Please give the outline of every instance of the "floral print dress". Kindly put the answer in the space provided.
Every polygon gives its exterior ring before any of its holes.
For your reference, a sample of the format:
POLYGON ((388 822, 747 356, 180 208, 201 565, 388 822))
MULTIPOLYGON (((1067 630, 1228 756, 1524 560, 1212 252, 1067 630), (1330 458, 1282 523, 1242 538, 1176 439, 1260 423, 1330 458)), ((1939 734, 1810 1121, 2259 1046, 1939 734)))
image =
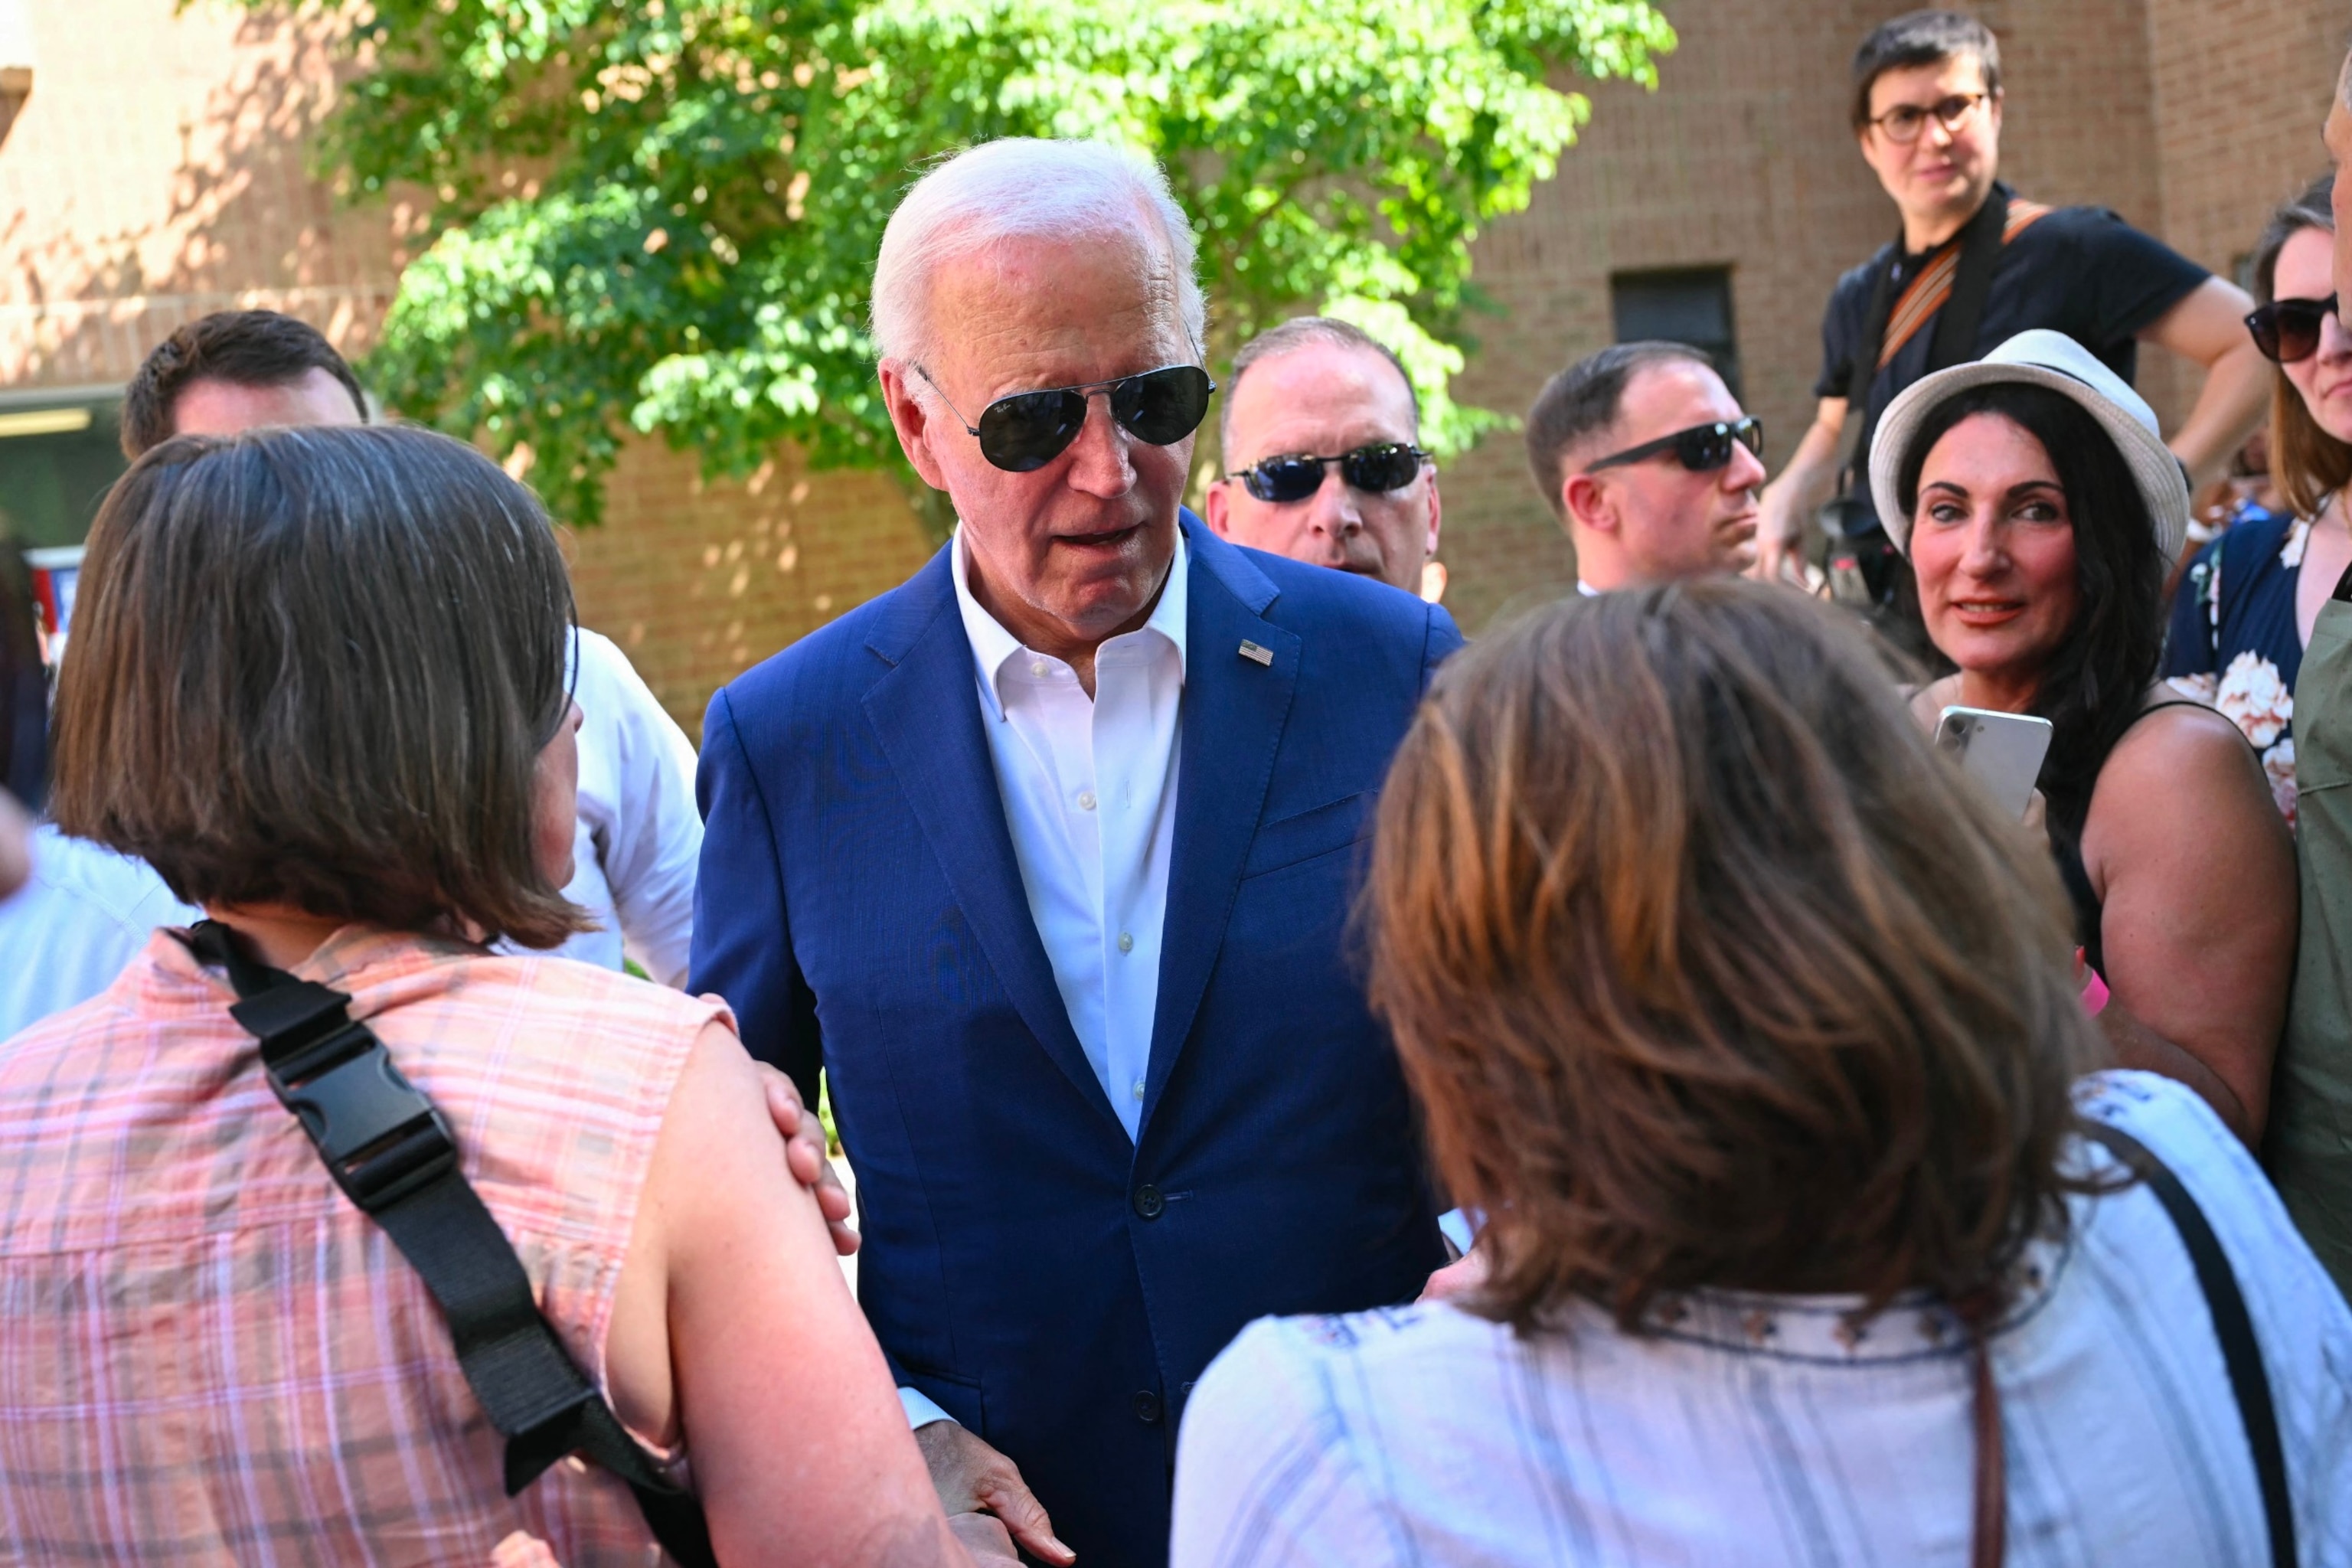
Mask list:
POLYGON ((2252 510, 2198 553, 2182 580, 2173 609, 2162 672, 2177 689, 2211 704, 2238 725, 2259 752, 2279 808, 2292 828, 2296 817, 2293 691, 2304 654, 2295 617, 2297 585, 2311 527, 2309 521, 2252 510))

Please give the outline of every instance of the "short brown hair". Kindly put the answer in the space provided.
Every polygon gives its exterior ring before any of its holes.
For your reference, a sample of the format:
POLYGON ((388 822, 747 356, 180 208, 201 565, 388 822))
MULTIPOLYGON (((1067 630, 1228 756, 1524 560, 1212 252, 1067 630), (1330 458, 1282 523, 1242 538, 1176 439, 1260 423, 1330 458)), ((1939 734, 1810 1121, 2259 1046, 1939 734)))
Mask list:
POLYGON ((585 923, 535 864, 531 826, 536 758, 570 709, 565 669, 573 608, 565 566, 543 511, 530 492, 470 447, 422 428, 277 429, 228 437, 178 437, 150 451, 116 484, 91 528, 74 627, 61 668, 54 813, 60 828, 148 860, 184 900, 224 905, 285 904, 319 915, 416 931, 456 921, 480 936, 550 947, 585 923))
POLYGON ((1872 90, 1877 79, 1890 70, 1940 65, 1954 58, 1973 58, 1979 62, 1987 95, 1998 95, 2000 90, 2000 59, 1998 41, 1992 31, 1973 16, 1946 9, 1924 9, 1908 13, 1876 26, 1858 47, 1851 67, 1853 128, 1858 132, 1870 124, 1872 90))
POLYGON ((1407 391, 1413 424, 1413 438, 1418 439, 1421 411, 1417 390, 1408 371, 1393 350, 1353 324, 1333 317, 1309 315, 1291 318, 1255 336, 1236 353, 1227 377, 1220 418, 1220 447, 1230 447, 1231 410, 1243 376, 1253 364, 1314 343, 1369 353, 1385 360, 1392 367, 1407 391))
POLYGON ((2071 915, 2047 853, 1931 747, 1864 634, 1811 602, 1765 584, 1695 582, 1561 601, 1450 660, 1404 742, 1381 801, 1367 900, 1372 992, 1425 1110, 1433 1161, 1455 1200, 1486 1210, 1491 1268, 1481 1309, 1526 1329, 1550 1322, 1572 1297, 1597 1301, 1634 1329, 1656 1294, 1709 1288, 1864 1294, 1874 1308, 1908 1287, 1981 1299, 2032 1238, 2063 1227, 2059 1147, 2073 1121, 2069 1083, 2101 1049, 2074 994, 2071 915))
MULTIPOLYGON (((2270 427, 2270 472, 2281 494, 2297 517, 2315 518, 2329 498, 2352 482, 2352 447, 2322 428, 2283 368, 2274 366, 2270 427)), ((2322 175, 2294 199, 2279 207, 2264 228, 2254 254, 2252 282, 2258 305, 2274 302, 2277 262, 2286 242, 2296 233, 2311 228, 2331 235, 2336 231, 2330 199, 2334 175, 2322 175)))
POLYGON ((1714 358, 1696 347, 1667 340, 1641 340, 1610 345, 1582 358, 1551 377, 1538 393, 1525 421, 1524 435, 1531 476, 1557 519, 1566 521, 1560 489, 1569 475, 1565 462, 1571 448, 1617 423, 1626 391, 1638 372, 1654 364, 1688 362, 1716 372, 1714 358))
POLYGON ((366 398, 350 365, 320 331, 306 322, 277 311, 258 309, 214 312, 174 331, 150 353, 126 387, 119 426, 125 456, 133 460, 175 434, 174 407, 181 394, 194 382, 210 379, 247 387, 275 387, 293 383, 315 368, 335 376, 350 394, 362 423, 369 417, 366 398))

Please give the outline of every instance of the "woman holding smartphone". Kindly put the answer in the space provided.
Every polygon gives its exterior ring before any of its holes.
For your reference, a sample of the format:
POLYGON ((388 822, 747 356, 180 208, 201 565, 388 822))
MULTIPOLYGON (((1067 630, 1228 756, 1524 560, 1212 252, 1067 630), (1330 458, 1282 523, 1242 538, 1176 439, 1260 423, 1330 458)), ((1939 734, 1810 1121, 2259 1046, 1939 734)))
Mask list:
POLYGON ((2317 615, 2352 560, 2352 529, 2347 529, 2345 490, 2352 481, 2352 336, 2336 317, 2331 272, 2330 175, 2275 213, 2256 250, 2252 282, 2261 307, 2248 321, 2257 347, 2278 366, 2271 417, 2271 472, 2284 501, 2276 514, 2255 513, 2205 547, 2189 564, 2174 605, 2163 670, 2174 686, 2211 701, 2259 750, 2277 803, 2290 826, 2295 821, 2296 783, 2294 692, 2317 615))
POLYGON ((2021 333, 1982 361, 1922 379, 1891 405, 1874 446, 1870 469, 1880 512, 1916 570, 1927 633, 1958 671, 1926 690, 1917 706, 1930 718, 1947 704, 2042 716, 2053 729, 2040 778, 2051 847, 2074 907, 2084 963, 2108 994, 2099 1019, 2121 1064, 2161 1072, 2196 1088, 2242 1139, 2259 1141, 2295 951, 2297 899, 2292 843, 2252 749, 2225 717, 2158 682, 2164 571, 2186 534, 2188 490, 2145 402, 2095 357, 2061 333, 2021 333))

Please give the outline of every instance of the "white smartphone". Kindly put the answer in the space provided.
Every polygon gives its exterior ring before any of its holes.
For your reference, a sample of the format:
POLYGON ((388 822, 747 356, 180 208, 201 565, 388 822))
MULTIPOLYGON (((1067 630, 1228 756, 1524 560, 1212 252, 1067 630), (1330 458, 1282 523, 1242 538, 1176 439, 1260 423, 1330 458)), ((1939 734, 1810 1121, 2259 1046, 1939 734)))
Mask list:
POLYGON ((1964 770, 1978 779, 2004 810, 2022 820, 2031 804, 2032 790, 2052 740, 2052 722, 2040 717, 1951 705, 1941 710, 1936 737, 1938 747, 1958 758, 1964 770))

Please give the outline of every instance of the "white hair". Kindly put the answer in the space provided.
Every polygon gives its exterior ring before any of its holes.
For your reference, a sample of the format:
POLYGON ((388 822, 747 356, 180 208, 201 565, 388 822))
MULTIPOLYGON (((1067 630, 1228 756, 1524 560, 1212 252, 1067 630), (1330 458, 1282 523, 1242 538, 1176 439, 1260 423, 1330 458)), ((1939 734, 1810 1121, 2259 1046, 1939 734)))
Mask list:
POLYGON ((1160 166, 1136 153, 1094 141, 1008 138, 980 144, 937 163, 910 189, 887 223, 876 262, 872 290, 872 328, 882 357, 919 363, 933 349, 928 300, 937 269, 1008 239, 1130 237, 1171 263, 1180 321, 1196 347, 1205 340, 1205 305, 1195 273, 1197 240, 1160 166))

